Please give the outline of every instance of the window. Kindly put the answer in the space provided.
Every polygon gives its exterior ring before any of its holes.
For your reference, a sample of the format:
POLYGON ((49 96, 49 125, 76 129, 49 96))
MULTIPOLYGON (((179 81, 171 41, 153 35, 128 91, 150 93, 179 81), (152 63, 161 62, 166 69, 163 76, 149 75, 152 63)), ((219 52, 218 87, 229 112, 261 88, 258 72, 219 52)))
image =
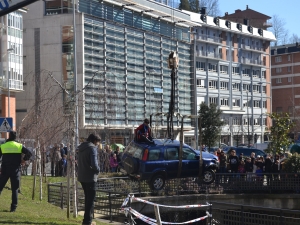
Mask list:
POLYGON ((243 91, 250 91, 250 84, 243 84, 243 91))
POLYGON ((197 87, 204 87, 204 80, 202 79, 197 79, 197 87))
POLYGON ((292 82, 292 77, 288 77, 287 80, 288 78, 288 82, 292 82))
POLYGON ((178 149, 176 148, 170 148, 166 149, 166 150, 164 158, 165 156, 165 159, 170 160, 178 160, 178 149))
POLYGON ((228 66, 222 65, 220 65, 220 73, 228 74, 228 66))
POLYGON ((275 62, 281 62, 281 56, 277 56, 276 58, 275 56, 275 62))
POLYGON ((213 64, 209 63, 208 66, 208 71, 215 72, 217 72, 217 64, 213 64))
POLYGON ((261 76, 262 79, 266 79, 266 71, 262 71, 262 76, 261 74, 262 78, 261 76))
POLYGON ((228 106, 228 99, 222 98, 220 99, 221 105, 222 106, 228 106))
POLYGON ((235 75, 239 75, 239 67, 232 67, 232 73, 235 75))
POLYGON ((232 83, 232 90, 240 91, 240 83, 232 83))
POLYGON ((210 97, 209 99, 209 103, 212 104, 217 104, 217 97, 210 97))
POLYGON ((253 70, 252 73, 252 77, 259 77, 260 71, 261 70, 253 70))
POLYGON ((289 115, 292 115, 293 113, 293 106, 288 106, 288 111, 289 115))
POLYGON ((262 86, 262 93, 266 93, 266 86, 262 86))
POLYGON ((160 154, 160 149, 153 149, 150 151, 149 152, 148 160, 150 161, 154 161, 159 160, 160 154))
POLYGON ((282 68, 280 67, 281 68, 276 68, 276 73, 281 73, 282 72, 282 68))
POLYGON ((235 107, 240 107, 240 100, 238 99, 232 99, 232 106, 235 107))
POLYGON ((276 109, 276 113, 282 113, 282 107, 277 107, 276 109))
POLYGON ((258 100, 254 100, 253 103, 253 107, 258 108, 260 107, 260 101, 258 100))
POLYGON ((209 88, 212 89, 217 89, 217 81, 215 81, 211 80, 213 81, 209 81, 209 88))
POLYGON ((227 90, 228 90, 228 82, 222 82, 221 80, 220 85, 220 89, 227 90))
POLYGON ((259 125, 259 119, 257 118, 256 119, 255 118, 253 122, 254 124, 255 125, 259 125))
POLYGON ((265 101, 261 102, 263 103, 262 106, 263 104, 263 108, 267 108, 267 102, 265 101))
POLYGON ((235 125, 241 125, 241 119, 239 118, 233 118, 232 122, 234 126, 235 125))
POLYGON ((276 83, 282 83, 282 82, 281 78, 276 78, 276 83))
POLYGON ((288 72, 291 72, 292 71, 292 67, 290 66, 287 67, 288 72))
MULTIPOLYGON (((249 118, 245 118, 244 120, 243 118, 243 123, 244 125, 248 125, 248 120, 251 120, 249 118)), ((250 123, 249 122, 249 124, 250 124, 250 123)))
POLYGON ((243 76, 249 76, 250 74, 250 69, 243 69, 242 72, 243 76))
POLYGON ((288 61, 291 61, 291 55, 288 55, 288 61))
POLYGON ((205 71, 206 71, 205 64, 205 62, 198 62, 197 60, 196 65, 196 70, 205 71))
POLYGON ((258 85, 253 85, 253 92, 259 92, 260 88, 260 86, 258 85))

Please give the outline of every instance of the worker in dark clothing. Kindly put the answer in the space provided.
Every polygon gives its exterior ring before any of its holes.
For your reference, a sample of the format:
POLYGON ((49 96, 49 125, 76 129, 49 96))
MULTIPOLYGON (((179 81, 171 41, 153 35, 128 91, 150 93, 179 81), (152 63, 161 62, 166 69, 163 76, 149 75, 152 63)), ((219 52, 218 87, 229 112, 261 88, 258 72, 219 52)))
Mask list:
POLYGON ((16 131, 9 131, 9 138, 5 143, 0 146, 0 158, 2 157, 1 171, 0 180, 0 195, 9 178, 11 183, 12 197, 12 201, 11 205, 10 212, 15 212, 17 207, 18 201, 18 192, 20 184, 20 180, 21 164, 25 164, 25 161, 29 160, 32 155, 31 151, 26 148, 21 144, 15 141, 16 139, 16 131), (24 155, 23 159, 21 158, 23 153, 24 155))
POLYGON ((96 186, 98 175, 100 171, 100 168, 98 164, 97 155, 98 154, 97 147, 100 143, 100 137, 94 134, 90 134, 86 142, 84 142, 78 146, 78 160, 77 158, 78 166, 78 180, 81 184, 84 191, 85 199, 85 208, 84 217, 82 225, 91 225, 93 216, 94 202, 96 194, 96 186))

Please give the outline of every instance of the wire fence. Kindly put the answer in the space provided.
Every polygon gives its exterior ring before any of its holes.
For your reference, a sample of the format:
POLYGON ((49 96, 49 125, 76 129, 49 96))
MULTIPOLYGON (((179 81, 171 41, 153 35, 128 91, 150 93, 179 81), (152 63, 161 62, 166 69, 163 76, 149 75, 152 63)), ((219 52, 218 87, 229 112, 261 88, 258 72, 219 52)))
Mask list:
MULTIPOLYGON (((263 174, 260 176, 253 174, 235 174, 228 173, 224 174, 217 174, 215 182, 209 185, 202 184, 197 177, 174 179, 166 181, 164 188, 159 191, 152 191, 146 181, 133 181, 126 177, 102 178, 98 179, 94 212, 98 217, 116 221, 123 222, 128 219, 120 208, 125 198, 130 194, 141 197, 159 196, 160 201, 165 201, 170 195, 176 203, 176 196, 186 195, 191 196, 195 194, 210 194, 243 193, 247 194, 268 193, 280 194, 289 193, 299 193, 300 185, 300 174, 288 174, 284 173, 278 174, 263 174)), ((255 206, 245 206, 241 205, 216 202, 208 202, 212 204, 210 211, 213 217, 207 220, 212 224, 245 225, 252 224, 289 225, 300 224, 300 211, 264 208, 255 206)), ((192 218, 197 218, 205 215, 207 211, 193 208, 184 209, 179 211, 170 207, 161 211, 161 215, 162 221, 169 221, 180 222, 187 221, 192 218)), ((67 208, 67 183, 53 183, 48 185, 48 202, 62 208, 67 208)), ((80 184, 77 184, 77 191, 78 195, 77 202, 78 211, 84 211, 84 195, 80 184)), ((154 212, 152 208, 150 210, 145 206, 140 206, 140 213, 146 213, 148 217, 154 218, 154 212)), ((207 221, 200 221, 192 224, 208 224, 207 221)), ((147 224, 140 220, 138 224, 147 224)), ((204 199, 202 204, 209 199, 204 199)), ((71 201, 73 200, 71 195, 71 201)))

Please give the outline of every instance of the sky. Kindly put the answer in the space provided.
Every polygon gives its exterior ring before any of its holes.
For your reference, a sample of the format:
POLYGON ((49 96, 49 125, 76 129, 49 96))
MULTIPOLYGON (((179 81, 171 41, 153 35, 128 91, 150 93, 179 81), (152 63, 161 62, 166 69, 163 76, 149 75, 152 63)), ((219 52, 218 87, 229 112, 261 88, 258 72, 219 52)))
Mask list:
POLYGON ((247 4, 250 9, 254 10, 271 17, 274 15, 277 15, 284 20, 286 24, 286 28, 289 32, 289 35, 296 34, 300 37, 300 28, 299 24, 300 18, 300 0, 219 0, 219 8, 221 12, 221 16, 224 16, 226 11, 230 14, 234 13, 236 9, 245 10, 247 4))

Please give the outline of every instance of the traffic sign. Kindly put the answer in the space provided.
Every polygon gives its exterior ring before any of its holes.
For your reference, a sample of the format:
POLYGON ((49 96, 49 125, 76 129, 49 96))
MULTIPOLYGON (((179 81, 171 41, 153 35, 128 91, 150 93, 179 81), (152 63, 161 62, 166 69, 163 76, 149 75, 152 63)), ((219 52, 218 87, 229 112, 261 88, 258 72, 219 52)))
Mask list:
POLYGON ((8 117, 0 117, 0 132, 8 132, 12 130, 13 126, 13 119, 8 117))

